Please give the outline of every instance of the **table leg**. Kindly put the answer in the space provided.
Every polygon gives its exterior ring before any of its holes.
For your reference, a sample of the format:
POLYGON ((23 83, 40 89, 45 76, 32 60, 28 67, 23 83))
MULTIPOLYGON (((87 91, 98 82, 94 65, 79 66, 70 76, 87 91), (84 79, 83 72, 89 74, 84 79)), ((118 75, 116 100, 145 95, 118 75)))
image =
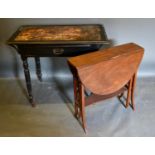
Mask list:
POLYGON ((35 57, 36 71, 37 76, 40 81, 42 81, 41 67, 40 62, 40 58, 39 57, 35 57))
POLYGON ((35 105, 33 101, 32 89, 31 82, 30 74, 27 60, 27 57, 20 57, 22 58, 24 71, 26 83, 28 94, 29 98, 29 102, 30 102, 32 106, 36 106, 35 105))
POLYGON ((77 89, 77 80, 74 75, 73 79, 74 91, 74 105, 75 113, 75 117, 78 118, 78 107, 79 109, 78 104, 78 97, 77 92, 78 94, 77 89))
POLYGON ((80 110, 82 121, 83 128, 86 134, 87 131, 86 130, 86 124, 85 111, 85 100, 84 87, 80 81, 79 81, 78 85, 79 84, 80 98, 80 110))
POLYGON ((126 109, 128 107, 131 101, 131 97, 132 85, 133 78, 131 78, 129 82, 129 85, 127 93, 126 105, 126 109))
POLYGON ((135 109, 134 97, 134 93, 136 82, 136 72, 133 77, 132 90, 131 95, 131 97, 132 107, 134 111, 135 109))

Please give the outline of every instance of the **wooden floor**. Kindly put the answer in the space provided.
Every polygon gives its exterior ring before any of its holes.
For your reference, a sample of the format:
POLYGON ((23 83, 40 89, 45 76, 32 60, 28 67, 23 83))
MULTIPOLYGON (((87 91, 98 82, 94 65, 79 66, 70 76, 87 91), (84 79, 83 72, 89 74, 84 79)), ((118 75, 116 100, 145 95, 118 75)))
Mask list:
POLYGON ((115 98, 86 107, 86 117, 88 129, 88 133, 85 134, 80 124, 74 117, 73 112, 73 100, 72 79, 59 79, 56 81, 47 80, 41 83, 36 80, 32 81, 33 85, 33 89, 35 100, 38 105, 34 108, 31 107, 28 102, 25 90, 25 85, 24 81, 19 80, 15 79, 0 79, 0 136, 72 136, 76 137, 83 136, 155 136, 155 78, 146 78, 138 80, 137 85, 135 96, 136 110, 134 113, 131 108, 125 109, 123 105, 115 98))

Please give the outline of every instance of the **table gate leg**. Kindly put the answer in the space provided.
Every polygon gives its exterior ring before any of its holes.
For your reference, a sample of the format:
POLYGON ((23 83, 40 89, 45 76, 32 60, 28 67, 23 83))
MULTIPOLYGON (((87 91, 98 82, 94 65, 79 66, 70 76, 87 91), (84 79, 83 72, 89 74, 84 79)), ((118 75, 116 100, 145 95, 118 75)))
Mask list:
POLYGON ((41 71, 40 58, 39 57, 35 57, 36 71, 37 76, 40 81, 42 81, 42 75, 41 71))
POLYGON ((128 107, 131 101, 131 97, 132 85, 133 78, 131 78, 129 82, 129 84, 127 94, 126 105, 126 109, 128 107))
POLYGON ((134 74, 133 79, 132 87, 131 98, 132 105, 132 109, 135 110, 134 96, 134 92, 136 83, 136 74, 134 74))
POLYGON ((22 57, 24 71, 26 83, 28 93, 29 99, 29 101, 34 108, 35 105, 33 101, 32 89, 31 82, 30 74, 27 60, 27 57, 22 57))
POLYGON ((74 76, 73 78, 74 92, 74 103, 75 113, 75 117, 78 118, 78 97, 77 92, 78 94, 77 90, 78 92, 77 88, 78 90, 77 85, 77 80, 74 76))
POLYGON ((86 124, 85 111, 85 100, 84 87, 81 82, 79 82, 79 86, 80 96, 80 109, 82 122, 83 128, 86 134, 86 124))

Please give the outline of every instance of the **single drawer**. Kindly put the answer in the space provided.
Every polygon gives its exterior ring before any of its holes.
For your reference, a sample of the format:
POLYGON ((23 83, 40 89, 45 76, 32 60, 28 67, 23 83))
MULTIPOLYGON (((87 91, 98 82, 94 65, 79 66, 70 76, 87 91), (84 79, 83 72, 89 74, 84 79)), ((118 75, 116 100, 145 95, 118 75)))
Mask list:
POLYGON ((102 45, 90 44, 86 44, 82 45, 78 44, 76 45, 18 45, 18 52, 23 55, 31 57, 36 56, 44 57, 48 56, 55 57, 68 57, 75 56, 83 54, 94 51, 99 50, 99 49, 102 45))

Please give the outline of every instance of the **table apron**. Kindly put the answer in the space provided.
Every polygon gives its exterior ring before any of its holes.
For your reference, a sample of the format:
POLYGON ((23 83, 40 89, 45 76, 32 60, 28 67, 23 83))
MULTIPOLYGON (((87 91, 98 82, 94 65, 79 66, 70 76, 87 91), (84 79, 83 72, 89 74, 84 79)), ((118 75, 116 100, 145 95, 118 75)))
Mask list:
POLYGON ((89 45, 78 45, 66 46, 68 45, 60 46, 55 45, 53 46, 46 45, 48 46, 42 45, 17 45, 18 52, 22 55, 29 57, 33 57, 37 56, 42 57, 68 57, 75 56, 88 53, 89 52, 96 51, 103 45, 91 45, 87 44, 89 45))

